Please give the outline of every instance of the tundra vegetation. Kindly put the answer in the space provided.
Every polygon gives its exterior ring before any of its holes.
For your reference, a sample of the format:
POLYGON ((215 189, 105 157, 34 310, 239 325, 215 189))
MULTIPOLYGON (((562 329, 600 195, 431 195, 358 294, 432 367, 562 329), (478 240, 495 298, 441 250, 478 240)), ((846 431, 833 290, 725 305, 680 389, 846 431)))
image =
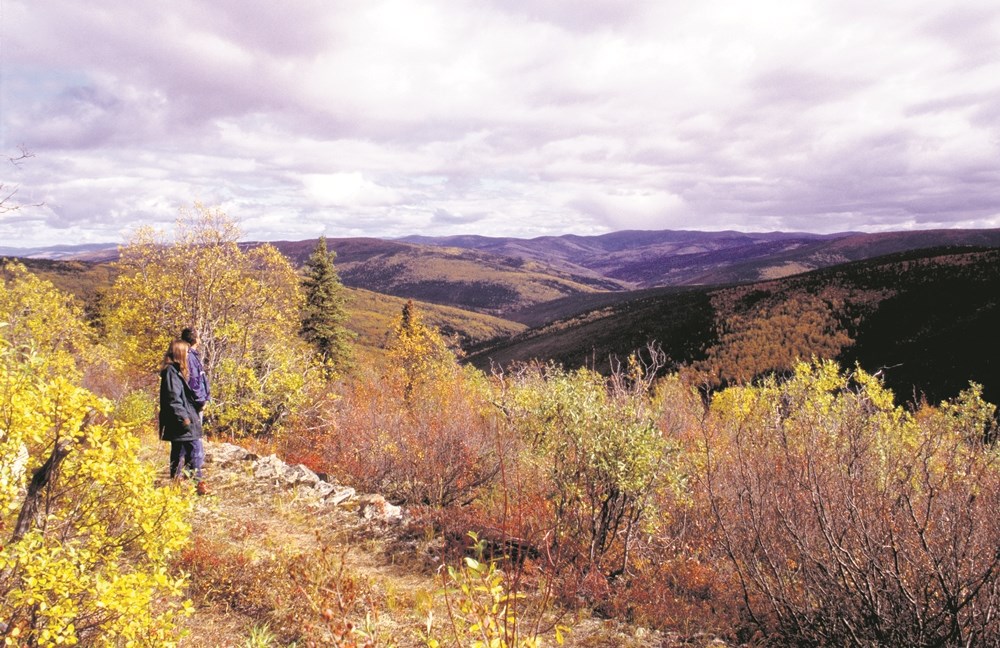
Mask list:
MULTIPOLYGON (((713 389, 705 390, 705 367, 665 373, 665 356, 655 344, 639 350, 604 373, 536 362, 482 371, 467 366, 412 302, 404 306, 377 359, 350 365, 342 298, 332 256, 320 245, 301 276, 272 246, 240 247, 237 223, 217 210, 197 206, 179 219, 173 236, 141 229, 122 248, 113 285, 89 320, 71 298, 16 264, 4 265, 0 287, 0 532, 0 636, 10 645, 170 645, 178 641, 178 616, 192 613, 187 597, 229 596, 233 606, 251 606, 258 620, 245 645, 411 645, 538 646, 572 640, 572 617, 582 611, 668 632, 747 643, 822 646, 968 646, 1000 644, 1000 471, 995 410, 975 383, 949 401, 900 406, 875 374, 826 360, 846 343, 835 331, 783 356, 755 353, 760 323, 734 321, 711 352, 713 389), (254 562, 227 560, 227 547, 189 542, 190 489, 157 481, 157 470, 139 459, 142 436, 151 437, 157 365, 168 340, 190 323, 199 329, 215 398, 205 418, 209 436, 263 447, 406 507, 414 517, 400 533, 441 542, 440 597, 447 612, 391 637, 377 627, 380 599, 335 556, 322 552, 254 562)), ((785 327, 797 340, 794 303, 764 312, 766 328, 785 327)), ((806 304, 819 319, 806 327, 826 330, 825 310, 806 304)))

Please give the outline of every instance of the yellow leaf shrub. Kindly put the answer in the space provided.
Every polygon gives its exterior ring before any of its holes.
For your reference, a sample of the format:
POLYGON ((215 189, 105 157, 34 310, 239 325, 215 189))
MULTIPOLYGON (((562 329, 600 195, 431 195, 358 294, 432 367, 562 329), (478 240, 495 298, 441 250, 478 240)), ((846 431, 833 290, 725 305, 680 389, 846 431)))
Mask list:
POLYGON ((996 645, 1000 632, 998 590, 1000 586, 1000 521, 1000 456, 983 442, 993 434, 994 407, 983 401, 975 385, 955 400, 912 413, 897 407, 878 378, 859 369, 843 373, 832 361, 798 365, 788 380, 765 379, 757 385, 733 387, 715 395, 707 417, 701 486, 705 488, 715 521, 714 538, 738 576, 748 617, 758 628, 782 644, 829 646, 854 645, 996 645))
POLYGON ((0 336, 12 347, 36 351, 44 358, 51 374, 77 376, 74 357, 88 350, 94 334, 83 322, 83 313, 71 297, 61 292, 49 282, 39 278, 30 272, 21 263, 5 263, 0 270, 0 336))
POLYGON ((274 432, 288 412, 295 410, 304 398, 302 387, 314 371, 307 345, 298 336, 302 298, 298 276, 291 264, 271 244, 245 249, 237 244, 239 232, 235 222, 219 210, 198 206, 178 219, 174 241, 149 228, 139 229, 122 249, 116 268, 119 274, 104 303, 104 337, 125 366, 150 374, 157 369, 169 341, 177 337, 183 327, 192 326, 199 332, 201 355, 212 390, 212 400, 206 412, 216 430, 242 435, 274 432))
MULTIPOLYGON (((32 329, 22 318, 17 326, 0 326, 0 535, 0 637, 17 645, 127 645, 137 643, 167 646, 176 644, 174 618, 186 610, 180 598, 183 581, 167 571, 168 560, 187 540, 189 529, 185 516, 189 501, 173 488, 154 488, 154 468, 138 459, 139 442, 128 429, 107 423, 112 404, 77 385, 74 358, 65 344, 69 337, 53 340, 56 324, 32 329), (104 421, 83 426, 85 418, 104 421), (26 502, 39 504, 33 510, 26 502)), ((0 316, 30 312, 33 317, 48 309, 64 318, 57 325, 70 334, 80 334, 85 328, 71 309, 61 310, 66 298, 38 283, 40 293, 23 292, 6 302, 0 316)), ((34 282, 23 275, 17 280, 27 286, 34 282)))

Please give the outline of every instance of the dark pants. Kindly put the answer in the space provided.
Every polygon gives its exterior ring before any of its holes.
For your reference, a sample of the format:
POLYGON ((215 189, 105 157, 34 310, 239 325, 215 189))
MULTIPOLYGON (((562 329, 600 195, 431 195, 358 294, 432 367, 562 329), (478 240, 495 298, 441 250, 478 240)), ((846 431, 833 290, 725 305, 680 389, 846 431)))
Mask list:
POLYGON ((179 475, 179 470, 183 465, 183 470, 186 476, 192 476, 197 479, 201 479, 204 454, 202 441, 200 438, 193 441, 172 441, 170 457, 170 477, 173 478, 179 475))

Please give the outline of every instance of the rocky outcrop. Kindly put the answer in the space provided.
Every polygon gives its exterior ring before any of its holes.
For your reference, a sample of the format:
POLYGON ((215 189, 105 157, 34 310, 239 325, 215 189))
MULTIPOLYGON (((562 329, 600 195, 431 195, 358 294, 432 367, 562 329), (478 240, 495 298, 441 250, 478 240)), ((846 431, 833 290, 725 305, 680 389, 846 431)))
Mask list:
POLYGON ((401 507, 390 503, 382 496, 377 494, 365 494, 357 497, 358 508, 358 512, 361 517, 367 520, 379 521, 393 523, 398 523, 403 522, 406 516, 405 510, 401 507))
POLYGON ((406 512, 400 507, 393 505, 380 495, 366 494, 358 495, 354 488, 340 484, 328 476, 315 473, 303 464, 289 465, 273 454, 261 457, 233 444, 205 441, 205 463, 217 469, 232 470, 241 468, 248 471, 259 482, 266 483, 277 489, 295 489, 301 496, 313 499, 322 504, 356 509, 359 515, 366 520, 394 524, 404 521, 406 512))

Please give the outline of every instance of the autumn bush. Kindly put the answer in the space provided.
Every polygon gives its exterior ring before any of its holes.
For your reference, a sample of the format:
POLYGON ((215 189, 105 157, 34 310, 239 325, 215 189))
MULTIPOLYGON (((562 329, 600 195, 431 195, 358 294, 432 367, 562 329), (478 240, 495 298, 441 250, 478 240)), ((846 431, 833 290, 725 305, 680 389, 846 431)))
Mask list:
POLYGON ((142 413, 115 411, 114 404, 79 386, 78 361, 88 353, 86 328, 67 298, 49 285, 14 269, 0 284, 0 529, 8 536, 0 548, 0 635, 7 645, 86 645, 109 646, 132 644, 177 645, 176 618, 189 611, 182 597, 183 579, 169 569, 170 560, 185 543, 190 529, 185 519, 190 500, 178 487, 155 488, 155 469, 139 459, 138 425, 148 423, 142 413))
POLYGON ((542 472, 540 476, 549 489, 552 541, 557 547, 564 546, 580 572, 595 571, 612 578, 627 571, 631 547, 649 520, 657 516, 652 495, 656 490, 668 486, 672 474, 669 469, 674 447, 657 427, 657 415, 648 393, 649 385, 634 358, 629 372, 616 374, 611 380, 587 369, 570 372, 551 365, 529 366, 507 378, 502 389, 502 406, 509 422, 527 444, 542 472))
POLYGON ((519 589, 517 577, 500 567, 501 559, 487 557, 485 543, 473 532, 469 532, 473 554, 462 557, 457 566, 446 565, 438 572, 443 584, 439 594, 444 600, 446 614, 437 619, 430 614, 422 637, 429 648, 438 648, 445 645, 493 646, 497 648, 539 648, 546 645, 546 637, 550 635, 561 646, 568 628, 555 619, 548 618, 551 590, 546 589, 532 598, 519 589))
POLYGON ((446 506, 473 500, 477 492, 495 477, 499 469, 499 451, 494 430, 496 413, 489 400, 489 389, 483 374, 460 365, 437 331, 423 323, 417 309, 409 303, 395 326, 386 350, 387 364, 372 369, 346 384, 315 441, 330 459, 331 471, 358 487, 410 505, 446 506))
POLYGON ((23 264, 10 262, 0 267, 0 335, 8 348, 36 353, 45 358, 44 369, 49 376, 78 380, 81 372, 79 359, 93 352, 94 332, 84 321, 83 312, 72 297, 60 291, 48 281, 39 278, 27 270, 23 264))
POLYGON ((252 620, 258 626, 266 626, 276 639, 286 643, 344 648, 385 645, 386 631, 379 625, 377 614, 382 604, 381 596, 369 582, 347 569, 343 556, 321 541, 316 548, 299 551, 254 552, 209 532, 200 532, 179 556, 178 565, 190 573, 191 595, 197 606, 220 604, 252 620))
POLYGON ((116 280, 104 299, 101 322, 104 342, 112 349, 114 358, 122 367, 154 377, 168 342, 178 336, 182 328, 192 326, 199 332, 201 352, 212 389, 212 403, 206 411, 210 430, 233 436, 268 435, 280 430, 286 417, 302 405, 303 387, 318 372, 307 344, 299 337, 300 311, 303 301, 299 277, 289 261, 272 246, 264 244, 245 249, 237 244, 240 234, 237 222, 219 210, 197 205, 178 218, 173 239, 151 228, 139 228, 120 250, 120 258, 115 264, 116 280))
POLYGON ((719 544, 739 578, 745 608, 753 624, 766 635, 796 645, 841 646, 996 645, 1000 638, 1000 465, 997 450, 982 444, 995 413, 973 388, 954 401, 912 413, 897 407, 878 379, 858 369, 843 373, 832 363, 800 364, 787 382, 769 379, 757 385, 730 388, 715 396, 704 432, 705 490, 711 504, 719 544))
POLYGON ((715 530, 710 506, 706 499, 697 496, 704 476, 704 463, 698 450, 703 437, 701 431, 706 412, 702 397, 697 388, 679 375, 671 374, 658 379, 653 387, 650 404, 660 433, 676 449, 668 466, 667 486, 650 492, 651 509, 656 513, 648 517, 641 533, 635 538, 631 552, 630 568, 619 577, 607 583, 605 597, 593 603, 597 612, 615 618, 683 635, 720 636, 742 641, 739 632, 744 624, 738 581, 715 541, 715 530))

